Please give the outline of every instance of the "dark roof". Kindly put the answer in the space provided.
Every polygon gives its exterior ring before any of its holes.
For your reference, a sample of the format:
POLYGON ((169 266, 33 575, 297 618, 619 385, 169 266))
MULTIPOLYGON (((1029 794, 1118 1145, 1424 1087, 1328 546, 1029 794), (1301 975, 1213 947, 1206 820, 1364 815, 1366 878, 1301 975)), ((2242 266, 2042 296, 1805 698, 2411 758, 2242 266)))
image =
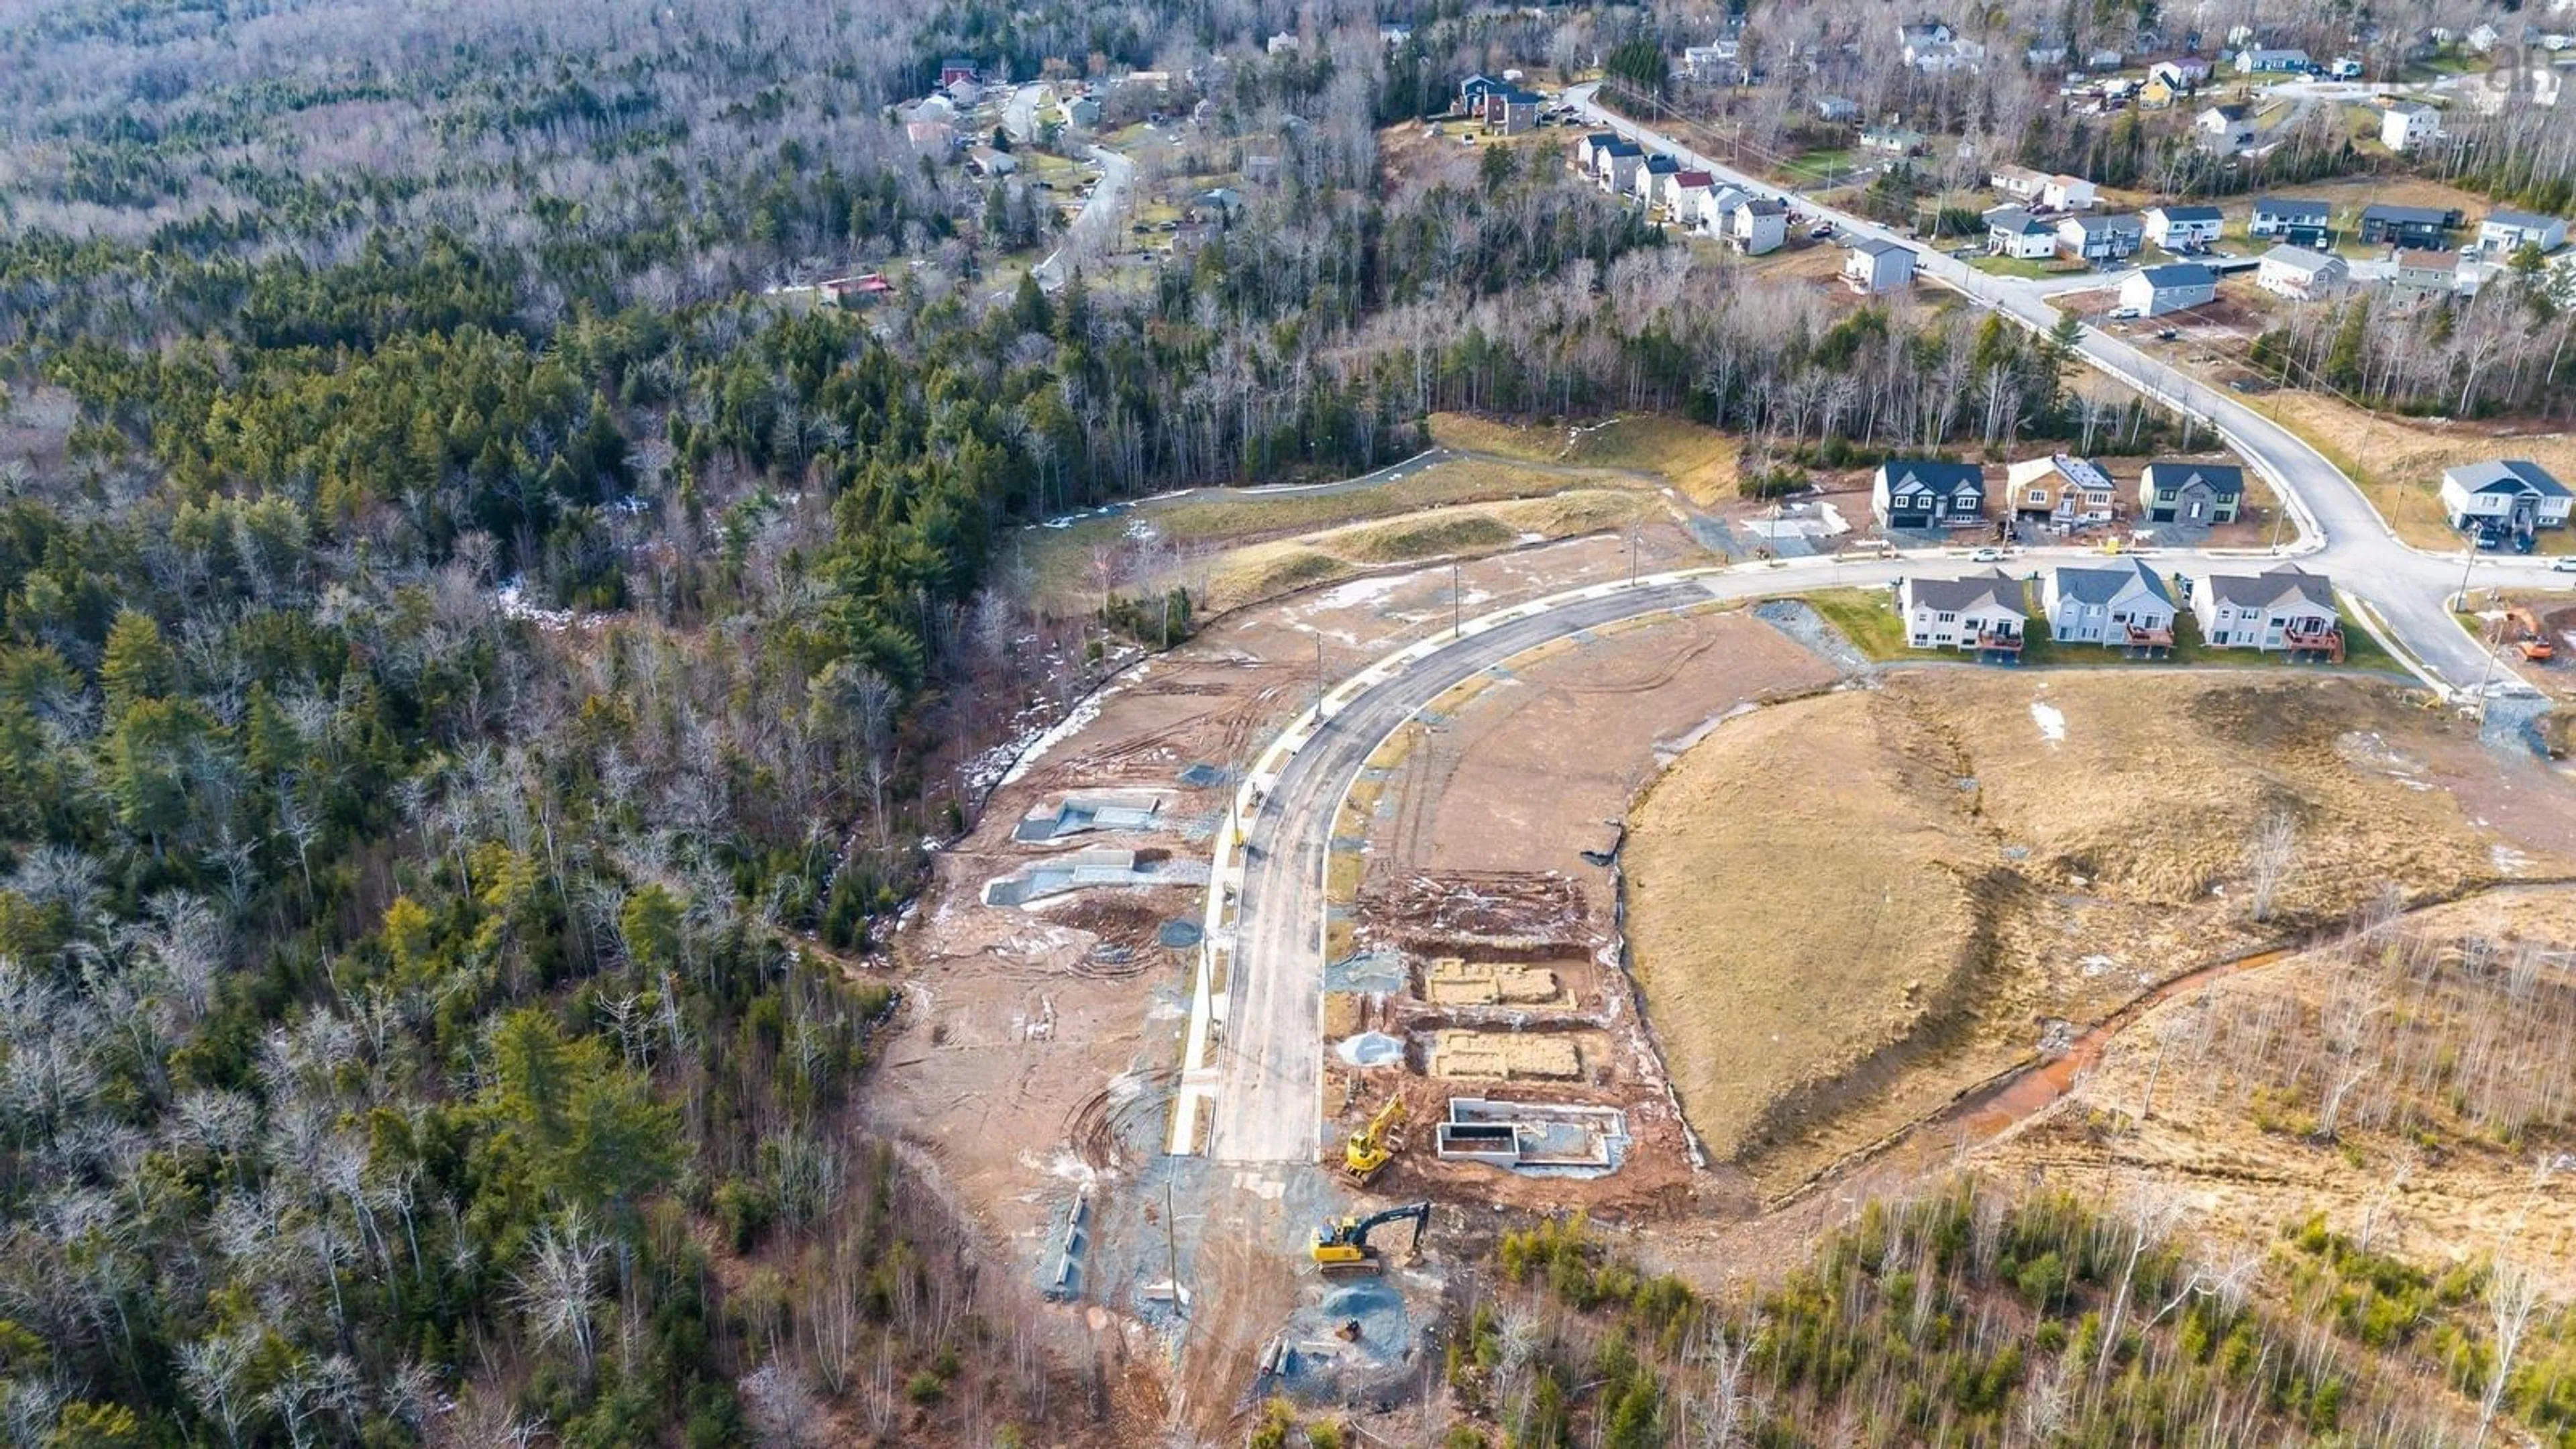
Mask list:
POLYGON ((1991 231, 2003 231, 2011 234, 2054 233, 2053 224, 2034 218, 2026 209, 2016 206, 2004 206, 1987 213, 1984 219, 1988 222, 1991 231))
POLYGON ((2058 595, 2087 603, 2107 604, 2113 601, 2133 583, 2142 584, 2148 593, 2171 609, 2175 603, 2163 578, 2141 560, 2127 560, 2122 563, 2099 567, 2079 566, 2061 566, 2054 572, 2058 595))
POLYGON ((2228 121, 2242 121, 2249 115, 2248 107, 2240 104, 2229 103, 2212 106, 2206 109, 2215 112, 2228 121))
POLYGON ((1948 462, 1932 459, 1892 458, 1883 463, 1881 470, 1888 479, 1892 491, 1909 478, 1941 493, 1953 493, 1966 489, 1973 489, 1983 495, 1985 480, 1983 465, 1948 462))
POLYGON ((1910 578, 1907 583, 1913 605, 1946 612, 1966 612, 1987 606, 1998 608, 2024 618, 2022 586, 1998 569, 1957 579, 1910 578))
POLYGON ((2311 216, 2323 219, 2331 214, 2330 204, 2321 200, 2290 198, 2256 198, 2254 209, 2257 214, 2269 214, 2287 217, 2311 216))
POLYGON ((2138 275, 2149 282, 2150 286, 2158 290, 2173 288, 2215 286, 2215 275, 2207 267, 2189 263, 2177 263, 2142 268, 2138 275))
POLYGON ((2330 580, 2326 576, 2308 573, 2294 565, 2283 565, 2258 575, 2211 575, 2207 581, 2210 599, 2215 603, 2267 610, 2289 604, 2300 604, 2331 616, 2336 613, 2330 580))
POLYGON ((1642 147, 1635 142, 1622 139, 1613 139, 1603 148, 1612 156, 1621 158, 1639 156, 1643 154, 1642 147))
POLYGON ((1658 154, 1646 159, 1645 169, 1651 173, 1664 174, 1677 174, 1680 169, 1679 163, 1672 155, 1658 154))
POLYGON ((1587 134, 1583 139, 1584 144, 1599 146, 1607 145, 1620 139, 1613 132, 1596 132, 1587 134))
POLYGON ((2153 209, 2170 221, 2222 221, 2222 214, 2219 208, 2212 206, 2182 205, 2165 205, 2153 209))
POLYGON ((2361 214, 2364 220, 2419 224, 2446 227, 2454 224, 2455 213, 2443 209, 2387 204, 2374 204, 2364 208, 2361 214))
POLYGON ((2239 466, 2175 461, 2159 461, 2148 464, 2142 471, 2141 481, 2152 488, 2179 487, 2197 478, 2219 498, 2241 498, 2244 491, 2243 469, 2239 466))
POLYGON ((1874 257, 1899 252, 1910 253, 1910 249, 1898 243, 1865 237, 1856 237, 1846 244, 1848 249, 1865 253, 1874 257))
POLYGON ((1709 172, 1698 170, 1684 170, 1676 173, 1675 179, 1677 184, 1684 187, 1705 187, 1713 185, 1713 176, 1709 172))
POLYGON ((1774 199, 1758 197, 1740 204, 1742 209, 1756 216, 1770 216, 1785 215, 1787 209, 1784 204, 1774 199))
POLYGON ((2568 497, 2571 491, 2544 468, 2527 460, 2496 460, 2487 462, 2463 465, 2445 471, 2448 478, 2470 492, 2505 491, 2529 491, 2545 497, 2568 497))
POLYGON ((2061 222, 2071 221, 2084 233, 2123 231, 2142 231, 2144 222, 2135 214, 2115 214, 2111 215, 2080 215, 2063 218, 2061 222))

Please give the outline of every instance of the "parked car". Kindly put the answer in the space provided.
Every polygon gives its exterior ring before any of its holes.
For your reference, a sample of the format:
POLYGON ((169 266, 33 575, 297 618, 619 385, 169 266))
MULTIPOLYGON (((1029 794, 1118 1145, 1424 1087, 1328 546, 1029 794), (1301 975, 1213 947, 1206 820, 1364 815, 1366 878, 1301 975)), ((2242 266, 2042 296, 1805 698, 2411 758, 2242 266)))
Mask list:
POLYGON ((2109 313, 2109 317, 2115 320, 2133 320, 2138 318, 2141 314, 2139 309, 2134 307, 2120 307, 2109 313))
POLYGON ((2576 573, 2576 555, 2558 557, 2552 560, 2550 567, 2551 571, 2560 572, 2576 573))
POLYGON ((2005 552, 2001 547, 1987 546, 1974 549, 1969 556, 1971 562, 1980 563, 1994 563, 2002 561, 2005 557, 2005 552))
POLYGON ((2158 340, 2169 342, 2176 340, 2179 335, 2176 329, 2168 327, 2157 330, 2156 336, 2158 340))

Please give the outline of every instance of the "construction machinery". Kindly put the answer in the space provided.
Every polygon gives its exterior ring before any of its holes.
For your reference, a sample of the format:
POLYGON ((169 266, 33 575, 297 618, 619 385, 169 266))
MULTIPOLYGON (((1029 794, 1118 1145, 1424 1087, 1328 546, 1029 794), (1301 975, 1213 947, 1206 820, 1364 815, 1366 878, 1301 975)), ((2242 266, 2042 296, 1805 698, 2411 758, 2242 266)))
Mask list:
POLYGON ((2499 627, 2503 643, 2525 661, 2539 663, 2550 661, 2554 656, 2554 644, 2533 610, 2525 606, 2516 605, 2506 608, 2499 627))
POLYGON ((1417 1251, 1429 1220, 1432 1205, 1427 1201, 1384 1210, 1364 1217, 1350 1216, 1317 1230, 1310 1257, 1325 1276, 1355 1276, 1383 1272, 1384 1253, 1368 1240, 1372 1232, 1381 1226, 1411 1220, 1414 1232, 1408 1252, 1417 1251))
POLYGON ((1350 1135, 1345 1148, 1345 1175, 1356 1184, 1366 1186, 1404 1146, 1403 1132, 1406 1110, 1401 1096, 1391 1096, 1365 1126, 1350 1135))

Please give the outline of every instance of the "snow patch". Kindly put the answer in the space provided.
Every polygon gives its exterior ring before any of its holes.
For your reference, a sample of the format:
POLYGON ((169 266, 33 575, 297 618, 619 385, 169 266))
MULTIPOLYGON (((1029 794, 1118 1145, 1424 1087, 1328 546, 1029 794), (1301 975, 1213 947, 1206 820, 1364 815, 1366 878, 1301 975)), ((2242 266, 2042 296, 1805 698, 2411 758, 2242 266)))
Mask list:
POLYGON ((2062 711, 2042 701, 2034 700, 2030 706, 2030 713, 2044 740, 2052 744, 2063 743, 2067 737, 2066 722, 2062 711))

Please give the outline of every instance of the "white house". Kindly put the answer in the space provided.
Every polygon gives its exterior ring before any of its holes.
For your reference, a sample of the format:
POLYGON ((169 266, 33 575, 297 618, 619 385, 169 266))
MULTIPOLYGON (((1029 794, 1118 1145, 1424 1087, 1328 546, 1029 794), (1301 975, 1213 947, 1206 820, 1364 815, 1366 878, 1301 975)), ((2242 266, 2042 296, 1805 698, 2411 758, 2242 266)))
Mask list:
POLYGON ((1716 182, 1712 177, 1711 186, 1699 197, 1696 221, 1697 227, 1712 237, 1723 239, 1729 235, 1731 213, 1737 204, 1750 199, 1750 194, 1734 185, 1716 182))
POLYGON ((2201 150, 2221 157, 2234 155, 2253 145, 2256 129, 2246 106, 2235 104, 2210 105, 2199 112, 2194 121, 2194 143, 2201 150))
POLYGON ((2439 498, 2454 529, 2527 534, 2539 528, 2565 527, 2574 501, 2568 489, 2543 467, 2527 460, 2499 460, 2450 468, 2443 475, 2439 498))
POLYGON ((2476 244, 2482 252, 2507 257, 2525 245, 2537 246, 2543 253, 2554 250, 2566 242, 2567 224, 2561 219, 2512 210, 2498 210, 2487 215, 2481 223, 2476 244))
POLYGON ((1673 179, 1681 169, 1677 159, 1667 154, 1657 153, 1644 158, 1633 177, 1632 190, 1641 204, 1650 207, 1668 199, 1673 179))
POLYGON ((1780 248, 1786 240, 1786 207, 1779 201, 1767 198, 1748 198, 1736 204, 1728 218, 1727 240, 1745 255, 1763 255, 1780 248))
POLYGON ((2004 206, 1986 214, 1989 254, 2018 259, 2043 259, 2053 255, 2057 245, 2057 231, 2050 223, 2032 216, 2027 210, 2017 206, 2004 206))
POLYGON ((2172 647, 2177 607, 2164 578, 2142 561, 2132 558, 2100 566, 2061 566, 2052 571, 2043 583, 2043 604, 2053 642, 2098 644, 2152 655, 2172 647))
POLYGON ((2319 245, 2324 242, 2331 218, 2331 204, 2321 200, 2263 197, 2255 200, 2248 226, 2249 235, 2256 237, 2282 236, 2302 245, 2319 245))
POLYGON ((2205 645, 2214 648, 2236 648, 2316 654, 2339 662, 2343 655, 2343 640, 2330 579, 2289 564, 2254 575, 2210 575, 2192 593, 2191 606, 2205 645))
POLYGON ((2383 113, 2380 139, 2389 150, 2402 153, 2419 147, 2440 137, 2440 112, 2434 108, 2417 102, 2391 101, 2383 113))
POLYGON ((2259 263, 2256 280, 2259 287, 2278 296, 2301 301, 2314 300, 2329 295, 2349 282, 2349 267, 2341 257, 2283 244, 2266 253, 2259 263))
POLYGON ((2096 188, 2089 180, 2065 174, 2058 174, 2047 179, 2041 188, 2040 199, 2043 206, 2070 211, 2090 209, 2097 204, 2096 188))
POLYGON ((2144 233, 2147 239, 2170 251, 2194 250, 2216 243, 2221 233, 2223 219, 2220 210, 2215 206, 2167 204, 2150 208, 2144 214, 2144 233))
POLYGON ((1990 185, 1999 193, 2027 202, 2037 202, 2051 179, 2048 175, 2031 168, 2007 163, 1993 169, 1989 178, 1990 185))
POLYGON ((1858 238, 1849 243, 1840 276, 1851 290, 1867 295, 1897 290, 1912 284, 1917 254, 1902 245, 1868 238, 1858 238))
POLYGON ((2143 223, 2133 214, 2104 216, 2069 216, 2058 222, 2058 238, 2063 250, 2090 262, 2118 260, 2134 255, 2143 243, 2143 223))
POLYGON ((1898 603, 1910 648, 1971 651, 1982 657, 2018 658, 2027 621, 2021 583, 1995 570, 1956 580, 1907 578, 1900 585, 1898 603))
POLYGON ((2210 268, 2194 263, 2179 263, 2145 267, 2122 282, 2118 294, 2123 307, 2134 310, 2139 317, 2154 317, 2210 304, 2215 299, 2217 276, 2210 268))
POLYGON ((1704 199, 1714 189, 1714 180, 1709 172, 1683 169, 1672 178, 1669 210, 1675 219, 1685 225, 1696 226, 1700 220, 1704 199))

